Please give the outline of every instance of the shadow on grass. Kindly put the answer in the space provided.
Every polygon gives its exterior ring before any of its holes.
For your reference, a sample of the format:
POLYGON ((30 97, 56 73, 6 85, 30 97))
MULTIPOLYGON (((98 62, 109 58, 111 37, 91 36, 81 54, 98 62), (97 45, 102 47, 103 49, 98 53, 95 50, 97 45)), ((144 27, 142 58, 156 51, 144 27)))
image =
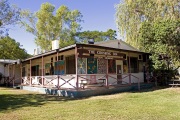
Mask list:
POLYGON ((136 93, 149 92, 160 90, 169 88, 169 86, 155 86, 151 88, 141 89, 140 91, 138 90, 131 91, 131 93, 136 93))
MULTIPOLYGON (((0 112, 5 112, 9 110, 14 110, 19 109, 23 107, 36 107, 41 106, 45 104, 49 101, 60 101, 64 102, 73 100, 77 100, 76 99, 70 98, 61 97, 57 96, 53 96, 41 94, 13 94, 9 93, 11 94, 1 94, 0 97, 0 112)), ((5 92, 9 91, 8 89, 4 89, 5 92)), ((9 90, 14 90, 16 93, 16 90, 12 89, 9 90)), ((1 90, 3 90, 2 88, 1 90)))
MULTIPOLYGON (((0 88, 0 112, 7 112, 9 110, 14 110, 19 109, 23 107, 38 107, 43 105, 51 101, 65 102, 75 100, 87 99, 87 98, 91 97, 90 95, 89 97, 75 98, 63 97, 51 95, 42 94, 32 93, 26 92, 28 93, 22 93, 20 92, 21 90, 14 89, 8 88, 0 88), (20 93, 18 94, 19 91, 20 93), (1 94, 2 93, 4 94, 1 94)), ((143 89, 139 91, 138 90, 132 91, 128 91, 129 93, 133 93, 150 92, 154 91, 169 88, 167 87, 152 87, 154 88, 144 89, 143 89)), ((105 94, 101 94, 104 95, 109 95, 122 93, 124 92, 115 92, 117 93, 105 94)), ((102 96, 100 95, 93 95, 96 96, 102 96)))

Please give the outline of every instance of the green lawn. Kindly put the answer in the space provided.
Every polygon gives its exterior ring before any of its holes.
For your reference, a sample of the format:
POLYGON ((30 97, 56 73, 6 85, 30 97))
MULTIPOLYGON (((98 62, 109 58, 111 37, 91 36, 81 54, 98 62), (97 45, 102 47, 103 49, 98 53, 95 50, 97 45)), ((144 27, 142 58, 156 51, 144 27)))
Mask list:
POLYGON ((135 120, 139 119, 146 120, 180 120, 180 88, 153 89, 148 90, 144 91, 131 93, 129 92, 111 95, 99 96, 81 99, 74 99, 59 97, 48 96, 22 90, 18 90, 6 88, 0 88, 0 120, 28 120, 26 119, 35 120, 74 120, 103 120, 101 119, 108 120, 114 120, 125 119, 135 120))

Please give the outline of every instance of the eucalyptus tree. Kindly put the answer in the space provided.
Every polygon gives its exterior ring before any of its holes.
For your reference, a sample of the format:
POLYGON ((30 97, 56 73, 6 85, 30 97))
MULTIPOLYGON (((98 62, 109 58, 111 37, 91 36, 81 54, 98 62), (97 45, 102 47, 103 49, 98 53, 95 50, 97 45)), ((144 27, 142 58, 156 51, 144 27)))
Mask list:
POLYGON ((10 5, 8 1, 9 0, 1 0, 0 3, 0 36, 4 35, 2 34, 4 33, 8 30, 7 26, 10 25, 16 24, 18 20, 19 22, 20 18, 20 9, 15 6, 10 5))
POLYGON ((25 10, 24 12, 23 10, 21 16, 22 14, 23 20, 21 21, 21 25, 27 29, 25 30, 35 35, 35 43, 43 50, 50 50, 51 48, 51 41, 54 40, 60 40, 60 47, 62 47, 75 43, 74 34, 81 29, 79 22, 80 24, 82 16, 82 15, 78 10, 74 10, 70 11, 68 7, 63 5, 61 6, 55 11, 55 6, 49 3, 44 3, 43 5, 42 3, 40 10, 34 13, 30 13, 32 12, 25 10))
POLYGON ((104 32, 100 31, 89 31, 77 32, 75 36, 76 36, 76 40, 81 43, 88 43, 86 42, 90 39, 93 39, 95 42, 104 41, 117 39, 116 38, 117 34, 116 36, 116 31, 111 29, 108 29, 108 30, 104 32))
POLYGON ((119 30, 121 35, 126 37, 126 41, 132 45, 138 48, 141 46, 139 46, 138 35, 139 29, 142 23, 142 22, 147 21, 152 23, 158 20, 167 20, 165 19, 175 20, 180 19, 180 0, 122 0, 122 2, 116 5, 116 20, 117 26, 119 30))

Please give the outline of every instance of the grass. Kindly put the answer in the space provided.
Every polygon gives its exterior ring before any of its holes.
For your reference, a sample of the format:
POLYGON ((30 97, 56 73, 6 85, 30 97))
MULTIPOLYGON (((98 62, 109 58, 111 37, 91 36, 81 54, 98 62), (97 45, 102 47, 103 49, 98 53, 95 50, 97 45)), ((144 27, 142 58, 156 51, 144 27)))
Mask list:
POLYGON ((49 96, 27 91, 7 88, 0 88, 0 120, 50 120, 100 120, 133 120, 141 119, 144 120, 176 120, 180 119, 180 88, 153 89, 150 89, 146 91, 136 92, 130 92, 111 95, 91 97, 89 98, 77 99, 67 98, 55 96, 49 96))

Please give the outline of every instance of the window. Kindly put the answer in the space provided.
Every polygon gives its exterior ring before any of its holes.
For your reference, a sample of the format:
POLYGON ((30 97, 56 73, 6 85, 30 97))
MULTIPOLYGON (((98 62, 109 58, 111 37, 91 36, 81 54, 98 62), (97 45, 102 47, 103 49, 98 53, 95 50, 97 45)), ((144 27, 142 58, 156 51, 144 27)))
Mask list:
POLYGON ((53 63, 46 63, 45 66, 45 75, 54 75, 54 68, 53 63))
POLYGON ((144 71, 143 62, 144 61, 138 61, 139 65, 139 72, 143 72, 144 71))
POLYGON ((64 55, 59 56, 60 58, 60 60, 64 60, 64 55))
POLYGON ((108 62, 108 73, 116 73, 116 61, 111 59, 109 59, 108 62))
POLYGON ((124 60, 123 63, 123 73, 128 73, 128 67, 127 60, 124 60))
MULTIPOLYGON (((130 57, 130 70, 132 70, 128 72, 134 73, 138 73, 139 69, 138 68, 138 58, 136 57, 130 57)), ((128 69, 129 67, 129 56, 127 61, 128 65, 128 69)))
POLYGON ((50 75, 50 63, 46 63, 45 66, 45 75, 50 75))
POLYGON ((57 55, 55 58, 56 62, 57 61, 64 60, 64 55, 60 55, 62 56, 58 56, 58 60, 57 59, 57 55))
POLYGON ((23 67, 22 70, 22 77, 25 77, 26 75, 25 67, 23 67))
POLYGON ((66 57, 66 74, 75 74, 76 73, 75 70, 76 72, 75 65, 75 56, 74 55, 72 56, 66 57))
POLYGON ((31 69, 31 76, 39 76, 39 65, 35 65, 37 66, 32 66, 31 69))

